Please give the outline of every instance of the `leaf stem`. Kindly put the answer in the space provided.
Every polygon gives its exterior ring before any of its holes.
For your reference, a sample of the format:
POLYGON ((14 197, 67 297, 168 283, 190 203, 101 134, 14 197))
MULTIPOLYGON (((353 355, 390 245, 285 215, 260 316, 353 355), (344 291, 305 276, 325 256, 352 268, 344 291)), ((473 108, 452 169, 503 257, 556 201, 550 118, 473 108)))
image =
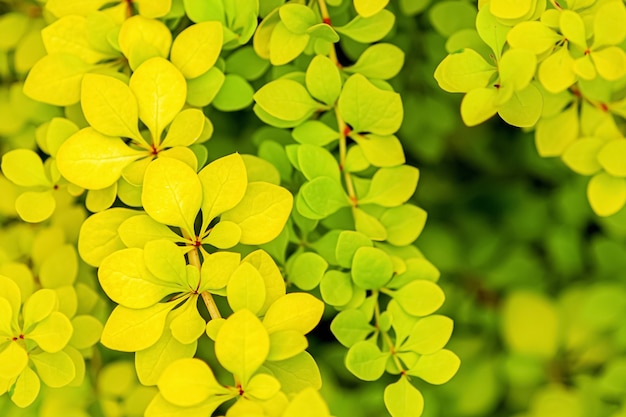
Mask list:
POLYGON ((350 173, 345 168, 347 153, 347 137, 346 133, 349 129, 345 122, 341 116, 337 105, 335 105, 335 113, 338 125, 340 135, 339 142, 339 158, 340 167, 344 175, 347 190, 353 209, 357 207, 358 201, 354 188, 350 173))
MULTIPOLYGON (((210 315, 211 319, 217 319, 222 317, 218 308, 211 294, 207 291, 204 291, 200 294, 205 304, 210 315)), ((201 275, 201 264, 197 246, 193 245, 191 250, 187 254, 189 264, 195 266, 201 275)), ((184 237, 192 242, 195 241, 185 230, 181 228, 184 237)))
MULTIPOLYGON (((331 21, 328 9, 325 0, 318 0, 318 3, 323 22, 331 27, 331 21)), ((342 67, 338 60, 335 48, 333 43, 333 47, 330 50, 330 58, 338 67, 342 67)))
MULTIPOLYGON (((374 309, 376 324, 377 331, 379 331, 383 342, 387 344, 390 353, 393 359, 394 363, 402 375, 406 374, 406 370, 397 355, 394 344, 392 340, 387 331, 380 330, 380 306, 378 302, 375 305, 374 309)), ((376 297, 378 301, 378 291, 375 291, 376 297)))

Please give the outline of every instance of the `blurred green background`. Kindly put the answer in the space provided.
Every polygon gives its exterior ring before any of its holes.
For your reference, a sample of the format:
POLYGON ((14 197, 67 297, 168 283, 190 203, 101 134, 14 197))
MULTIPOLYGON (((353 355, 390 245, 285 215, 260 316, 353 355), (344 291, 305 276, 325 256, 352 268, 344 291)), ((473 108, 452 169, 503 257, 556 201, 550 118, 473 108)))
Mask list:
MULTIPOLYGON (((428 224, 415 244, 443 273, 440 282, 448 298, 441 313, 454 318, 455 330, 449 346, 462 360, 461 368, 452 381, 442 386, 419 385, 426 398, 425 417, 626 417, 626 258, 626 211, 604 219, 593 215, 586 198, 587 179, 573 173, 558 159, 540 159, 535 149, 532 133, 511 128, 496 119, 472 129, 462 126, 458 109, 461 96, 441 92, 431 74, 445 54, 445 38, 432 27, 428 9, 408 17, 397 11, 397 28, 384 40, 400 46, 406 53, 405 69, 391 83, 402 94, 406 116, 399 135, 405 147, 409 163, 420 168, 420 182, 413 202, 428 211, 428 224)), ((311 351, 320 364, 325 379, 323 391, 336 417, 377 417, 386 415, 382 398, 385 379, 373 384, 359 381, 343 368, 344 348, 332 340, 326 321, 313 334, 311 351)), ((0 71, 0 152, 34 142, 34 127, 49 116, 51 109, 30 102, 17 92, 24 74, 0 71)), ((255 152, 253 142, 248 140, 260 123, 250 110, 214 117, 216 134, 209 144, 210 159, 236 150, 255 152)), ((136 415, 131 405, 152 392, 141 390, 125 362, 114 366, 107 376, 113 382, 99 382, 102 407, 109 416, 136 415)), ((76 388, 50 402, 74 404, 77 416, 91 407, 93 393, 76 388)), ((12 227, 6 195, 0 195, 0 246, 11 246, 12 227)), ((0 1, 0 13, 18 9, 27 13, 25 2, 0 1)), ((357 57, 361 50, 359 45, 344 41, 345 60, 357 57)), ((5 398, 0 397, 0 416, 23 416, 11 408, 5 398)), ((57 416, 55 405, 48 405, 39 416, 57 416)), ((8 66, 7 54, 1 54, 0 68, 8 66)), ((415 0, 415 11, 429 2, 415 0)), ((389 8, 398 11, 398 1, 392 1, 389 8)))

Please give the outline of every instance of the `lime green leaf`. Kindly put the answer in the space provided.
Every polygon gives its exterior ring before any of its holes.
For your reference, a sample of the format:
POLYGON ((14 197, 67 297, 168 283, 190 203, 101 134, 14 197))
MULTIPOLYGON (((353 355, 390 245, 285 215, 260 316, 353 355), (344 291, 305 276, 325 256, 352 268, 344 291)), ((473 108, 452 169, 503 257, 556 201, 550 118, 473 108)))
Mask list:
POLYGON ((144 152, 131 149, 118 137, 112 137, 103 135, 94 129, 89 127, 81 130, 69 138, 59 149, 57 156, 57 163, 60 173, 71 182, 84 188, 97 190, 109 187, 119 179, 124 168, 129 164, 145 155, 144 152))
POLYGON ((80 58, 74 55, 62 53, 58 53, 45 56, 34 65, 30 71, 24 83, 24 93, 29 97, 35 100, 54 105, 61 106, 67 106, 77 103, 80 99, 80 95, 81 81, 84 74, 92 67, 80 58))
POLYGON ((447 382, 455 375, 459 368, 460 364, 460 359, 451 351, 443 349, 431 354, 421 356, 416 365, 407 372, 410 375, 415 375, 432 384, 439 385, 447 382))
POLYGON ((2 158, 1 169, 6 178, 17 185, 25 187, 48 186, 52 185, 50 180, 45 173, 44 166, 41 159, 34 151, 27 149, 17 149, 5 153, 2 158))
POLYGON ((429 315, 436 311, 443 303, 445 299, 445 295, 439 286, 431 281, 421 280, 415 280, 404 286, 398 290, 393 294, 393 298, 397 301, 405 312, 411 315, 420 317, 429 315))
POLYGON ((168 295, 176 291, 175 289, 160 282, 150 275, 144 264, 144 251, 135 247, 114 252, 103 260, 98 271, 99 282, 106 294, 117 303, 126 307, 136 309, 151 307, 168 295))
POLYGON ((422 355, 432 354, 442 349, 449 340, 453 329, 453 322, 450 318, 440 315, 433 315, 422 318, 418 321, 412 329, 408 339, 401 345, 401 350, 410 350, 422 355))
POLYGON ((336 31, 358 42, 367 44, 379 41, 389 33, 395 24, 395 14, 388 10, 384 9, 369 17, 357 16, 345 25, 333 27, 336 31))
POLYGON ((281 390, 287 394, 295 394, 309 387, 316 389, 320 389, 322 384, 321 376, 315 360, 308 352, 305 351, 293 357, 282 361, 265 362, 264 367, 268 369, 274 377, 278 379, 281 384, 281 390))
POLYGON ((404 165, 395 167, 379 169, 374 175, 367 195, 358 201, 362 204, 371 203, 378 204, 385 207, 392 207, 401 205, 409 199, 413 194, 417 185, 419 176, 419 172, 417 168, 407 165, 404 165))
MULTIPOLYGON (((167 327, 158 341, 149 348, 139 351, 135 355, 135 369, 140 382, 145 385, 156 385, 163 371, 173 362, 178 359, 193 357, 196 351, 197 343, 183 344, 173 337, 172 333, 167 327)), ((131 368, 132 375, 134 375, 135 370, 131 368)))
POLYGON ((227 249, 232 247, 239 243, 242 232, 240 227, 235 223, 228 221, 221 221, 212 227, 208 236, 202 239, 202 244, 209 244, 219 249, 227 249))
POLYGON ((105 210, 111 207, 115 201, 117 194, 117 183, 115 183, 110 186, 106 188, 97 190, 88 190, 85 202, 85 205, 88 210, 92 212, 100 212, 105 210))
POLYGON ((571 169, 581 175, 592 175, 599 171, 602 168, 597 158, 598 153, 607 142, 603 139, 592 137, 587 138, 581 138, 575 141, 569 146, 566 149, 562 156, 563 162, 571 169))
POLYGON ((25 302, 23 308, 23 327, 27 333, 30 331, 34 325, 49 317, 53 312, 58 310, 59 302, 56 292, 50 289, 43 288, 32 294, 25 302))
POLYGON ((616 213, 623 207, 626 202, 626 181, 622 178, 616 178, 608 174, 602 172, 595 175, 590 181, 587 188, 587 196, 591 206, 595 213, 600 216, 609 216, 616 213))
POLYGON ((324 303, 308 293, 291 293, 277 299, 273 304, 271 304, 264 317, 263 322, 269 333, 272 333, 283 330, 295 330, 305 334, 311 331, 319 322, 324 309, 324 303))
POLYGON ((279 8, 279 13, 281 20, 285 25, 289 31, 299 34, 305 33, 309 27, 319 22, 313 10, 306 6, 299 4, 286 4, 279 8))
POLYGON ((526 49, 533 52, 538 56, 552 49, 559 40, 563 39, 560 35, 552 29, 541 22, 537 21, 527 21, 516 24, 508 33, 507 40, 512 48, 517 48, 526 49))
POLYGON ((81 96, 81 106, 85 117, 91 126, 99 132, 105 135, 132 138, 142 142, 144 141, 138 130, 138 115, 137 100, 127 85, 118 79, 109 76, 97 74, 86 74, 82 81, 81 96))
POLYGON ((321 107, 321 104, 313 100, 303 85, 291 79, 279 79, 266 84, 254 94, 254 99, 261 108, 272 116, 285 121, 296 121, 308 117, 321 107))
POLYGON ((356 10, 359 15, 366 18, 374 15, 382 10, 389 2, 389 0, 354 0, 354 6, 356 10))
POLYGON ((68 318, 63 314, 59 312, 53 312, 48 317, 37 324, 35 328, 26 335, 27 338, 35 341, 39 346, 43 350, 50 353, 58 352, 63 349, 70 339, 73 331, 72 325, 68 318))
POLYGON ((279 21, 275 25, 271 33, 269 41, 269 59, 272 65, 277 66, 284 65, 290 62, 299 56, 305 49, 310 39, 310 35, 306 33, 301 34, 297 34, 289 30, 283 22, 279 21))
POLYGON ((326 124, 317 120, 311 120, 303 123, 294 128, 292 132, 293 138, 298 142, 304 144, 309 144, 319 146, 324 146, 340 138, 339 132, 331 128, 326 124))
POLYGON ((119 238, 123 243, 120 248, 126 247, 143 248, 149 241, 161 239, 166 239, 175 242, 183 242, 183 238, 163 224, 153 220, 150 216, 133 211, 126 220, 124 219, 118 228, 119 238))
POLYGON ((287 359, 297 355, 304 351, 309 346, 306 338, 303 334, 296 330, 284 330, 271 333, 270 336, 270 349, 267 360, 274 361, 279 361, 287 359))
POLYGON ((556 354, 558 346, 558 331, 559 323, 557 310, 547 298, 541 295, 523 291, 517 291, 508 296, 503 306, 502 327, 504 341, 512 351, 542 358, 551 358, 556 354))
POLYGON ((367 48, 360 56, 355 64, 344 69, 351 73, 360 73, 368 78, 389 79, 395 77, 400 71, 404 63, 404 52, 395 45, 387 43, 378 43, 367 48))
POLYGON ((360 74, 353 74, 345 83, 338 103, 340 114, 349 125, 357 132, 369 132, 381 135, 391 135, 399 129, 403 116, 402 103, 399 94, 389 91, 381 90, 360 74))
POLYGON ((597 160, 604 169, 606 173, 615 177, 626 177, 626 170, 623 165, 626 149, 626 140, 622 139, 607 141, 597 154, 597 160))
POLYGON ((306 388, 297 394, 291 401, 286 408, 282 417, 329 417, 330 413, 328 407, 319 393, 314 388, 306 388))
POLYGON ((355 284, 364 289, 377 289, 382 287, 390 280, 393 273, 393 264, 390 258, 385 252, 380 249, 371 247, 364 246, 356 250, 353 260, 351 274, 355 284))
POLYGON ((503 54, 498 65, 501 87, 506 87, 510 86, 516 91, 524 89, 531 81, 535 74, 537 64, 537 60, 535 54, 528 50, 524 49, 510 49, 503 54))
POLYGON ((308 66, 305 77, 307 89, 314 98, 323 102, 332 106, 339 96, 341 89, 341 78, 339 70, 336 64, 327 57, 320 55, 316 55, 308 66))
POLYGON ((165 399, 171 403, 178 406, 185 407, 197 405, 206 400, 209 396, 227 392, 225 388, 219 384, 209 366, 204 362, 195 358, 184 358, 174 361, 165 369, 158 382, 158 388, 165 399))
MULTIPOLYGON (((242 158, 246 167, 247 177, 249 182, 267 182, 276 185, 280 185, 281 178, 281 174, 275 165, 261 156, 261 146, 259 149, 259 156, 249 155, 242 155, 242 158)), ((280 155, 272 154, 275 157, 270 156, 270 160, 275 159, 279 159, 282 161, 275 161, 278 165, 283 164, 286 169, 291 169, 291 166, 287 159, 285 154, 283 159, 280 155)), ((284 152, 281 146, 272 141, 264 141, 263 144, 267 144, 274 143, 282 150, 278 152, 284 152)), ((268 156, 265 150, 264 156, 268 156)))
POLYGON ((591 58, 599 75, 603 78, 610 81, 618 80, 626 74, 626 53, 620 48, 615 46, 611 46, 598 51, 592 51, 590 55, 591 58))
POLYGON ((204 332, 206 327, 206 323, 199 313, 197 307, 198 294, 193 294, 188 299, 184 304, 184 305, 175 310, 172 315, 175 316, 169 326, 172 334, 177 340, 183 344, 188 345, 194 343, 204 332))
POLYGON ((578 13, 571 10, 563 10, 560 14, 560 21, 559 23, 561 32, 566 39, 583 50, 587 49, 585 24, 582 18, 578 13))
POLYGON ((543 118, 538 121, 535 136, 535 142, 539 155, 543 157, 561 156, 579 137, 579 119, 577 106, 571 106, 556 115, 556 116, 548 118, 543 118))
POLYGON ((243 109, 249 106, 253 101, 254 90, 250 83, 240 76, 235 74, 227 74, 224 79, 219 91, 212 101, 212 105, 220 111, 234 111, 243 109))
POLYGON ((179 246, 169 240, 162 239, 147 242, 144 248, 143 257, 145 265, 151 274, 160 279, 162 283, 176 286, 185 284, 187 275, 186 266, 186 262, 179 246))
POLYGON ((232 314, 223 324, 220 329, 215 342, 215 354, 221 365, 236 376, 245 386, 251 377, 266 359, 269 352, 270 342, 268 332, 257 317, 248 310, 243 309, 232 314))
POLYGON ((76 251, 73 245, 69 244, 65 244, 51 250, 41 264, 39 272, 39 278, 42 286, 50 288, 57 288, 73 284, 78 270, 78 261, 76 251))
POLYGON ((340 234, 336 243, 335 255, 340 266, 344 268, 351 268, 354 255, 357 250, 362 247, 372 247, 373 245, 371 240, 361 233, 353 231, 342 231, 340 234))
POLYGON ((165 138, 162 143, 162 147, 188 146, 192 145, 202 134, 206 120, 204 114, 199 109, 187 109, 180 112, 174 119, 169 129, 165 138))
POLYGON ((240 155, 236 153, 218 159, 212 162, 200 171, 198 175, 202 185, 202 203, 201 207, 203 216, 203 221, 202 230, 205 230, 211 220, 224 212, 233 208, 241 201, 246 191, 247 185, 247 177, 245 165, 240 155))
POLYGON ((424 407, 424 400, 422 394, 410 383, 404 374, 398 381, 387 386, 384 391, 384 402, 388 410, 392 417, 421 417, 424 407))
POLYGON ((374 341, 359 341, 350 347, 345 360, 346 368, 360 379, 367 381, 374 381, 380 378, 385 371, 385 366, 390 353, 382 353, 374 341))
MULTIPOLYGON (((491 49, 495 54, 496 58, 500 57, 503 48, 506 42, 506 38, 510 27, 503 24, 496 18, 495 13, 492 14, 490 7, 481 7, 476 17, 476 29, 480 37, 491 49)), ((524 2, 533 0, 523 0, 524 2)), ((504 0, 506 2, 510 1, 504 0)))
POLYGON ((238 267, 241 261, 240 254, 231 252, 217 252, 205 257, 201 272, 201 286, 199 290, 204 289, 213 289, 215 290, 223 288, 227 285, 233 273, 238 267))
POLYGON ((296 203, 296 207, 305 217, 313 219, 322 219, 332 214, 341 208, 350 205, 350 201, 341 184, 328 177, 322 176, 314 179, 304 184, 301 188, 296 203), (306 210, 306 215, 303 209, 306 210))
POLYGON ((193 226, 202 202, 202 185, 196 173, 187 164, 172 158, 158 158, 149 165, 145 173, 142 197, 142 202, 145 210, 154 220, 168 225, 181 227, 191 236, 195 235, 193 226))
POLYGON ((268 61, 258 56, 252 46, 245 46, 234 51, 226 58, 226 72, 239 75, 248 81, 252 81, 258 79, 266 72, 270 65, 268 61))
POLYGON ((259 272, 250 263, 241 263, 237 269, 232 274, 227 285, 226 291, 228 302, 232 310, 236 312, 241 310, 246 309, 255 314, 257 314, 263 306, 265 302, 265 283, 259 272))
POLYGON ((170 31, 164 23, 159 20, 137 15, 124 20, 119 32, 118 42, 121 50, 129 61, 130 66, 133 71, 137 71, 141 64, 152 58, 157 57, 165 58, 168 56, 172 42, 172 36, 170 31))
POLYGON ((235 207, 227 211, 221 216, 222 220, 234 222, 241 228, 241 243, 253 245, 266 243, 277 237, 282 230, 292 209, 293 198, 290 192, 279 186, 263 182, 251 182, 248 186, 242 199, 235 207))
POLYGON ((267 374, 257 374, 252 377, 246 387, 243 387, 245 392, 253 398, 261 400, 268 400, 276 395, 280 390, 280 382, 275 378, 267 374))
MULTIPOLYGON (((168 402, 161 394, 152 397, 152 401, 150 402, 145 410, 145 417, 157 417, 180 416, 181 412, 183 413, 185 417, 205 417, 210 415, 224 402, 231 398, 230 396, 211 396, 205 401, 196 406, 185 407, 181 411, 181 407, 168 402)), ((142 415, 141 410, 139 415, 142 415)))
POLYGON ((20 289, 16 283, 11 279, 0 274, 0 298, 4 298, 8 302, 13 313, 13 323, 17 326, 18 318, 18 314, 20 310, 21 302, 21 296, 20 289))
POLYGON ((97 343, 100 339, 103 327, 100 321, 93 316, 89 315, 80 315, 72 318, 71 323, 74 330, 71 338, 69 342, 72 346, 78 349, 86 349, 91 347, 97 343))
POLYGON ((595 13, 593 29, 594 38, 593 47, 595 49, 603 46, 620 44, 626 36, 626 28, 620 23, 626 21, 626 9, 623 3, 617 2, 608 2, 599 7, 595 13))
POLYGON ((223 72, 216 67, 212 67, 210 70, 198 77, 187 81, 187 95, 186 99, 189 104, 193 106, 200 107, 206 106, 212 102, 221 89, 225 81, 225 76, 223 72))
POLYGON ((377 217, 370 214, 364 210, 356 206, 353 211, 355 226, 355 230, 365 235, 372 240, 377 241, 383 241, 387 239, 387 232, 384 226, 377 217))
POLYGON ((512 97, 505 103, 498 108, 498 113, 504 121, 514 126, 521 127, 533 127, 537 122, 541 116, 543 104, 543 98, 537 87, 530 83, 527 87, 519 91, 514 92, 512 97))
POLYGON ((461 103, 461 115, 464 123, 468 126, 475 126, 487 120, 497 113, 496 101, 498 96, 498 90, 495 88, 479 88, 471 91, 465 95, 461 103))
POLYGON ((305 252, 295 255, 293 258, 287 269, 287 275, 289 280, 301 289, 309 291, 317 286, 322 278, 328 267, 328 263, 318 254, 311 252, 305 252))
POLYGON ((39 223, 51 217, 56 208, 56 201, 50 190, 40 192, 28 191, 21 194, 15 201, 15 208, 20 217, 25 221, 31 223, 39 223))
POLYGON ((30 355, 30 358, 34 364, 38 374, 42 381, 48 386, 54 388, 58 388, 68 384, 76 377, 76 371, 74 363, 69 355, 65 351, 60 351, 55 353, 43 352, 30 355))
POLYGON ((403 246, 411 244, 420 234, 426 222, 427 214, 423 209, 409 204, 403 204, 403 205, 391 208, 385 211, 380 218, 380 222, 385 228, 387 232, 387 241, 392 244, 398 246, 403 246))
POLYGON ((162 335, 166 319, 171 309, 175 307, 178 302, 174 301, 169 303, 157 304, 148 308, 136 310, 127 308, 123 306, 117 306, 110 315, 104 327, 101 340, 102 344, 111 349, 127 352, 133 352, 145 349, 156 343, 162 335))
POLYGON ((342 306, 347 304, 351 300, 353 295, 352 281, 350 274, 334 270, 330 270, 325 273, 320 282, 320 292, 323 299, 326 303, 335 306, 342 306))
POLYGON ((284 280, 280 270, 270 255, 263 250, 256 250, 245 257, 243 261, 251 264, 258 270, 265 282, 266 296, 265 304, 258 314, 264 314, 268 307, 285 294, 286 289, 284 280))
POLYGON ((574 70, 574 60, 565 47, 561 47, 540 63, 537 77, 545 89, 549 92, 555 94, 559 93, 565 90, 577 81, 577 76, 574 70))
POLYGON ((493 15, 503 19, 516 19, 524 16, 531 12, 534 6, 532 0, 511 1, 509 0, 493 0, 490 4, 490 10, 493 15))
POLYGON ((213 21, 209 22, 204 22, 189 26, 178 35, 172 45, 170 60, 181 72, 188 79, 197 77, 208 71, 215 63, 220 53, 223 40, 223 34, 222 25, 220 22, 213 21))
POLYGON ((26 408, 34 402, 40 391, 40 380, 36 373, 30 368, 26 367, 16 380, 11 399, 15 405, 21 408, 26 408))
POLYGON ((11 379, 17 377, 27 366, 29 358, 25 350, 16 342, 9 342, 1 352, 0 350, 0 371, 2 376, 11 379))
POLYGON ((338 163, 333 155, 327 149, 317 146, 305 144, 298 146, 297 151, 299 169, 309 181, 317 177, 324 176, 328 177, 337 182, 340 182, 340 172, 338 163))
POLYGON ((172 0, 164 0, 159 2, 155 2, 148 0, 134 0, 134 3, 138 8, 140 15, 149 18, 155 18, 162 17, 168 14, 168 13, 172 7, 172 0))
POLYGON ((160 142, 161 134, 166 125, 170 123, 182 108, 186 100, 187 86, 184 77, 176 67, 168 61, 159 57, 155 57, 146 61, 137 68, 131 77, 129 85, 137 99, 139 111, 139 117, 149 129, 155 144, 160 142))

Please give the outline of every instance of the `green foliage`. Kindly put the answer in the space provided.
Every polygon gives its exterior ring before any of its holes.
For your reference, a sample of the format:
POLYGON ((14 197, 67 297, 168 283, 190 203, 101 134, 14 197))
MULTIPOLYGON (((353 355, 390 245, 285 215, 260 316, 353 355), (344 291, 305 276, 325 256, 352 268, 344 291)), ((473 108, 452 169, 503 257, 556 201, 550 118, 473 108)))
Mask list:
MULTIPOLYGON (((394 417, 421 415, 423 402, 418 378, 435 385, 449 381, 459 368, 458 356, 444 348, 452 330, 451 320, 435 313, 445 301, 436 270, 413 244, 424 227, 427 212, 410 202, 417 187, 419 170, 408 164, 400 134, 406 106, 394 82, 405 62, 405 49, 389 39, 401 14, 417 15, 429 2, 339 1, 298 2, 245 0, 123 1, 50 1, 25 4, 0 2, 0 29, 10 35, 0 40, 0 147, 2 176, 0 180, 0 224, 8 233, 0 241, 0 395, 11 400, 7 409, 40 415, 153 416, 206 416, 329 417, 332 413, 321 395, 322 375, 313 331, 323 319, 344 349, 346 370, 364 381, 382 380, 387 372, 398 380, 379 390, 380 401, 394 417), (57 389, 70 404, 49 405, 55 396, 49 388, 57 389), (249 132, 239 135, 228 125, 234 120, 249 132), (73 399, 87 392, 82 402, 73 399)), ((527 88, 525 79, 508 75, 515 94, 527 88)))
POLYGON ((575 172, 592 177, 588 183, 587 196, 593 211, 600 216, 609 216, 621 210, 626 202, 622 173, 616 166, 623 136, 619 128, 623 115, 620 109, 623 99, 621 81, 626 74, 626 53, 623 47, 626 7, 619 1, 597 2, 567 2, 566 6, 554 1, 523 2, 490 1, 480 3, 472 26, 470 8, 457 2, 448 2, 432 11, 431 18, 435 27, 443 34, 450 37, 447 57, 442 60, 434 73, 439 85, 445 91, 465 93, 461 106, 461 117, 468 126, 480 124, 498 113, 505 122, 518 127, 534 128, 537 151, 544 157, 559 157, 575 172), (447 27, 445 8, 464 11, 464 23, 447 27))

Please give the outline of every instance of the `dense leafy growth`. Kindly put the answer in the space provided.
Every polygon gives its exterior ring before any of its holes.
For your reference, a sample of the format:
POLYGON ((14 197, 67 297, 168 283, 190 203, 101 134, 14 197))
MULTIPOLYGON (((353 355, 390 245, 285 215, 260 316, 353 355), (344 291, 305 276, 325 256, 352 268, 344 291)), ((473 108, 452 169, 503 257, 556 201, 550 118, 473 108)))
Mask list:
MULTIPOLYGON (((413 244, 423 229, 427 212, 410 202, 418 184, 419 170, 407 163, 398 132, 404 121, 404 100, 391 84, 404 64, 405 51, 384 39, 394 30, 397 16, 409 20, 423 8, 410 2, 321 0, 312 2, 259 0, 85 1, 52 0, 2 5, 0 49, 2 129, 2 205, 3 239, 0 246, 0 392, 12 402, 9 413, 85 413, 84 406, 97 415, 197 416, 329 417, 331 412, 319 392, 323 380, 306 335, 324 318, 336 340, 346 348, 345 368, 362 381, 385 379, 379 394, 392 417, 420 417, 424 404, 418 380, 437 385, 447 382, 459 369, 460 359, 445 347, 452 333, 452 319, 436 313, 446 298, 438 284, 439 272, 413 244), (224 141, 226 112, 251 121, 258 128, 241 139, 248 143, 225 152, 215 152, 212 143, 224 141), (99 394, 96 405, 72 400, 80 390, 99 394), (72 387, 59 405, 48 388, 72 387), (127 362, 113 351, 134 353, 134 367, 127 362)), ((513 79, 515 93, 528 87, 513 79)))

